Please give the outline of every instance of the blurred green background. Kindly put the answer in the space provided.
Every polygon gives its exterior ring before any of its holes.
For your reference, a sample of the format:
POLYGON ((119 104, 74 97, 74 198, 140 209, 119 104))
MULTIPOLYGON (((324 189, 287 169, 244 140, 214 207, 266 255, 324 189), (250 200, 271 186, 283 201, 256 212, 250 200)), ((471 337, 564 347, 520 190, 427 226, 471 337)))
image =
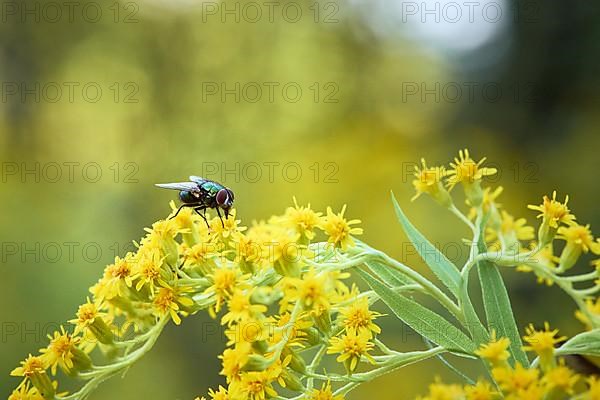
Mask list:
MULTIPOLYGON (((598 185, 599 54, 600 32, 598 6, 592 2, 526 1, 464 2, 379 0, 254 2, 182 0, 72 3, 27 0, 2 2, 0 33, 1 108, 0 119, 1 190, 0 350, 0 395, 5 397, 18 380, 7 375, 22 358, 46 344, 45 335, 72 316, 105 265, 126 252, 152 222, 167 215, 169 202, 177 194, 155 189, 152 183, 184 180, 192 173, 221 181, 235 191, 238 214, 246 225, 284 210, 296 195, 301 204, 310 202, 316 208, 348 206, 347 216, 363 219, 364 240, 425 272, 421 261, 410 252, 390 206, 388 190, 393 189, 410 218, 436 243, 452 251, 467 231, 427 197, 410 204, 412 168, 422 155, 432 164, 449 162, 460 148, 469 147, 475 159, 485 156, 501 171, 491 184, 505 186, 501 203, 515 215, 535 219, 525 204, 539 204, 542 195, 558 188, 560 197, 571 193, 570 205, 580 221, 599 226, 598 185)), ((153 351, 126 374, 125 380, 116 378, 103 385, 92 398, 190 399, 221 383, 217 356, 224 344, 207 316, 188 318, 180 328, 168 327, 153 351)), ((572 316, 573 305, 559 291, 536 286, 533 276, 506 273, 520 325, 548 320, 569 335, 581 328, 572 316)), ((360 388, 349 399, 361 399, 376 391, 378 399, 406 399, 423 392, 436 374, 453 381, 453 375, 436 360, 405 369, 360 388)), ((423 348, 423 344, 389 317, 383 324, 386 338, 402 349, 423 348)), ((459 263, 466 254, 448 254, 459 263)))

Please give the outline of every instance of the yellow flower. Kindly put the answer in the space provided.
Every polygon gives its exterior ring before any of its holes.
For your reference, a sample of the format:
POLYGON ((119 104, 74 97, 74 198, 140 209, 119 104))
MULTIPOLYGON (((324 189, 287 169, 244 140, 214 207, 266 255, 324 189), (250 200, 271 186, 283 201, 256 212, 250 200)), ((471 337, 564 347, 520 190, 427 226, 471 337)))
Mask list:
POLYGON ((228 307, 229 311, 222 317, 222 324, 230 325, 236 322, 242 322, 252 320, 257 317, 262 316, 263 313, 267 311, 267 307, 261 304, 252 304, 250 300, 250 295, 240 290, 236 290, 231 296, 228 302, 228 307))
POLYGON ((30 353, 26 360, 21 362, 21 366, 11 371, 10 376, 21 376, 25 378, 21 385, 26 385, 27 380, 33 384, 42 397, 47 398, 54 398, 55 389, 54 386, 46 372, 47 364, 43 357, 37 356, 32 356, 30 353))
POLYGON ((567 227, 560 227, 558 230, 558 238, 565 240, 569 244, 573 244, 577 246, 586 253, 591 250, 596 254, 600 254, 600 243, 596 242, 590 230, 590 226, 588 225, 584 226, 574 223, 567 227))
POLYGON ((224 350, 223 354, 219 357, 222 361, 222 369, 219 374, 226 376, 227 383, 240 380, 243 366, 248 362, 248 359, 251 352, 251 345, 247 342, 238 342, 235 347, 224 350))
POLYGON ((295 197, 293 197, 294 207, 288 207, 285 212, 284 216, 280 217, 280 222, 285 226, 290 227, 296 231, 301 237, 304 237, 309 240, 313 240, 315 236, 314 230, 322 223, 322 213, 313 211, 311 208, 310 203, 306 206, 299 206, 295 197))
POLYGON ((525 388, 518 389, 504 398, 507 400, 545 400, 545 389, 538 382, 534 382, 525 388))
MULTIPOLYGON (((500 186, 492 191, 491 187, 487 187, 483 189, 483 197, 481 205, 484 214, 486 214, 491 210, 493 206, 496 208, 500 208, 500 204, 496 203, 496 200, 504 190, 503 187, 500 186)), ((467 204, 471 207, 469 211, 468 218, 472 220, 475 220, 477 216, 477 207, 467 200, 467 204)))
POLYGON ((534 238, 534 230, 532 226, 527 226, 525 218, 521 218, 514 220, 516 219, 504 210, 501 212, 502 218, 500 229, 503 234, 507 235, 511 233, 515 234, 518 240, 530 240, 534 238))
POLYGON ((104 275, 101 281, 92 291, 97 299, 101 301, 105 299, 110 300, 117 296, 121 297, 124 296, 126 288, 132 286, 133 277, 132 276, 132 264, 131 262, 132 256, 130 252, 125 258, 115 257, 115 262, 109 265, 105 268, 104 275))
POLYGON ((260 242, 263 253, 262 258, 277 271, 280 275, 297 277, 300 273, 300 261, 302 253, 306 246, 297 243, 300 237, 298 233, 285 229, 280 226, 272 226, 267 235, 262 237, 260 242))
POLYGON ((492 369, 492 374, 497 383, 499 384, 500 388, 509 393, 517 393, 521 390, 526 389, 531 385, 538 382, 539 370, 535 369, 530 369, 524 368, 520 363, 516 363, 515 370, 507 366, 503 367, 497 367, 492 369))
POLYGON ((183 265, 186 267, 194 266, 201 267, 201 271, 205 273, 212 269, 215 263, 211 263, 212 259, 219 254, 217 244, 210 242, 201 242, 195 244, 191 247, 183 247, 183 252, 185 260, 183 265))
POLYGON ((579 376, 570 369, 564 365, 564 360, 561 360, 560 365, 547 371, 541 381, 550 389, 557 389, 570 395, 574 394, 574 387, 580 378, 579 376))
POLYGON ((412 183, 417 193, 412 197, 411 201, 416 200, 421 194, 425 193, 430 195, 439 203, 445 206, 449 206, 452 202, 449 194, 443 185, 442 181, 447 174, 444 167, 427 167, 425 159, 421 159, 422 167, 423 168, 415 167, 415 171, 414 175, 417 178, 412 181, 412 183))
POLYGON ((152 228, 143 229, 151 235, 155 235, 158 239, 162 241, 174 238, 177 234, 188 231, 180 227, 176 219, 167 219, 158 221, 152 224, 152 228))
POLYGON ((473 386, 466 386, 464 389, 466 397, 466 400, 490 400, 497 399, 499 395, 496 391, 494 391, 490 383, 482 380, 480 380, 473 386))
MULTIPOLYGON (((498 233, 495 229, 489 228, 487 230, 486 241, 491 242, 498 238, 498 234, 499 234, 503 248, 515 252, 519 250, 521 246, 519 241, 532 240, 534 237, 534 227, 528 226, 525 218, 516 219, 506 211, 502 210, 500 224, 498 233)), ((494 243, 489 247, 499 247, 499 243, 494 243)))
POLYGON ((100 312, 97 305, 91 302, 88 297, 86 303, 80 305, 76 314, 77 318, 69 321, 71 323, 75 325, 74 335, 81 333, 85 334, 89 331, 92 335, 102 343, 107 344, 112 342, 113 338, 113 334, 107 324, 108 321, 105 321, 106 313, 100 312))
MULTIPOLYGON (((556 262, 558 261, 558 257, 554 256, 553 247, 552 243, 550 243, 545 246, 532 257, 528 261, 541 266, 548 270, 553 271, 557 268, 556 262)), ((552 279, 535 270, 531 266, 524 264, 516 266, 516 271, 528 273, 532 271, 536 274, 538 283, 540 284, 544 283, 548 286, 552 286, 555 283, 552 279)), ((534 241, 530 245, 531 250, 535 249, 537 245, 534 241)))
POLYGON ((228 346, 243 342, 253 343, 263 341, 269 339, 273 332, 273 325, 269 324, 273 321, 266 318, 248 320, 232 325, 225 330, 225 335, 228 340, 227 344, 228 346))
POLYGON ((134 272, 133 279, 137 281, 135 288, 139 291, 146 285, 148 285, 151 291, 154 291, 155 286, 161 276, 161 271, 162 261, 160 258, 160 253, 157 251, 152 251, 142 256, 138 255, 138 261, 134 266, 134 272))
POLYGON ((335 248, 340 248, 345 251, 349 247, 354 246, 354 242, 351 235, 359 235, 363 233, 363 229, 356 227, 352 228, 351 225, 359 224, 361 221, 357 219, 347 221, 344 217, 346 206, 345 204, 339 214, 335 214, 329 206, 327 209, 327 215, 321 225, 321 227, 329 237, 328 238, 328 243, 332 244, 335 248))
POLYGON ((493 175, 497 173, 496 168, 481 167, 487 158, 484 157, 477 163, 470 157, 468 149, 463 150, 459 151, 459 157, 454 159, 454 163, 450 164, 453 169, 447 172, 448 177, 448 186, 452 188, 459 182, 468 185, 481 180, 483 177, 493 175))
MULTIPOLYGON (((183 230, 189 230, 193 228, 194 222, 199 220, 201 218, 192 208, 186 207, 182 208, 178 213, 179 207, 174 201, 170 201, 169 205, 172 211, 169 220, 174 222, 178 229, 183 230), (177 217, 171 217, 176 213, 177 213, 177 217)), ((204 222, 202 219, 202 224, 197 224, 204 227, 204 222)))
POLYGON ((556 191, 553 191, 552 200, 547 196, 543 196, 543 202, 540 206, 532 205, 528 205, 529 209, 535 210, 541 212, 536 218, 543 218, 551 228, 558 228, 558 224, 561 223, 570 224, 575 220, 575 216, 571 214, 569 208, 567 207, 569 196, 565 196, 564 204, 556 200, 556 191))
POLYGON ((331 306, 329 300, 329 295, 332 289, 331 284, 326 273, 317 273, 313 268, 303 275, 301 279, 297 278, 287 278, 286 282, 289 284, 282 300, 282 304, 293 303, 300 300, 306 310, 312 310, 318 314, 329 310, 331 306))
POLYGON ((213 317, 220 311, 223 303, 230 298, 236 288, 239 289, 244 289, 248 287, 248 285, 242 281, 249 276, 241 276, 240 270, 233 268, 224 267, 220 268, 215 268, 212 274, 208 275, 208 277, 213 284, 204 291, 205 294, 214 294, 216 302, 214 306, 209 309, 213 317))
POLYGON ((228 392, 224 387, 220 386, 219 387, 218 391, 214 391, 213 389, 209 389, 208 393, 210 397, 211 395, 211 399, 216 400, 230 400, 230 398, 228 394, 228 392))
POLYGON ((88 297, 87 301, 84 305, 79 306, 77 314, 77 320, 72 320, 77 323, 77 327, 76 332, 80 331, 84 328, 92 324, 97 317, 102 317, 98 310, 96 304, 92 303, 88 297))
POLYGON ((544 196, 542 204, 538 206, 532 205, 528 205, 528 209, 536 210, 540 212, 537 218, 542 218, 542 222, 538 230, 538 241, 543 245, 550 243, 553 240, 558 228, 558 224, 563 223, 569 225, 573 223, 575 219, 575 216, 571 214, 567 206, 569 198, 567 194, 564 203, 562 203, 556 200, 556 191, 554 191, 551 200, 546 196, 544 196))
POLYGON ((549 368, 554 361, 553 359, 555 344, 565 341, 566 337, 555 337, 558 333, 558 329, 550 330, 549 324, 545 322, 543 331, 537 331, 531 323, 526 329, 527 334, 523 338, 529 345, 522 348, 527 351, 534 351, 540 358, 540 363, 542 367, 549 368))
POLYGON ((347 370, 351 373, 355 370, 362 356, 364 357, 369 361, 374 364, 374 360, 368 352, 373 349, 374 345, 369 341, 371 337, 369 333, 365 331, 359 333, 351 329, 340 337, 332 337, 330 340, 330 345, 327 350, 327 354, 341 354, 335 359, 339 362, 344 364, 347 370))
MULTIPOLYGON (((304 388, 298 378, 288 370, 292 362, 293 354, 289 354, 284 357, 278 359, 266 369, 267 374, 271 377, 271 380, 278 383, 281 387, 295 391, 303 391, 304 388)), ((300 356, 294 354, 295 358, 300 356)))
POLYGON ((180 310, 180 306, 189 307, 194 304, 193 300, 182 295, 183 294, 190 291, 189 289, 184 287, 178 287, 164 286, 160 288, 153 301, 153 305, 160 316, 170 314, 171 318, 176 325, 181 324, 181 320, 179 313, 185 314, 186 313, 180 310))
POLYGON ((344 395, 335 395, 333 394, 330 382, 327 382, 322 385, 321 389, 313 389, 305 398, 305 400, 344 400, 344 395))
POLYGON ((509 348, 510 344, 510 339, 503 337, 496 340, 495 332, 493 331, 491 341, 487 344, 482 345, 479 349, 475 351, 475 354, 486 360, 493 366, 498 366, 505 365, 510 355, 507 349, 509 348))
POLYGON ((170 219, 166 220, 161 220, 152 224, 152 228, 145 228, 145 230, 148 234, 142 241, 141 245, 145 247, 148 246, 159 250, 162 258, 164 257, 166 263, 171 266, 176 266, 178 259, 178 245, 174 238, 180 233, 185 233, 189 232, 189 229, 181 228, 175 219, 170 219))
POLYGON ((21 362, 21 366, 14 369, 10 374, 12 376, 17 376, 30 377, 37 373, 45 373, 47 366, 47 364, 42 356, 32 356, 30 353, 26 360, 21 362))
POLYGON ((435 382, 429 385, 429 395, 423 400, 463 400, 465 394, 461 386, 456 384, 443 384, 438 377, 435 382))
POLYGON ((308 313, 301 313, 295 320, 292 328, 287 332, 284 328, 289 327, 291 319, 291 313, 283 313, 273 318, 276 329, 270 329, 271 336, 269 339, 271 344, 275 344, 283 340, 287 340, 288 346, 286 347, 303 347, 303 346, 307 339, 308 334, 307 332, 314 324, 308 313))
POLYGON ((564 227, 559 227, 557 238, 567 241, 567 243, 560 256, 560 266, 561 270, 566 270, 572 267, 579 258, 582 253, 587 253, 591 250, 595 254, 600 254, 600 242, 595 241, 590 229, 589 225, 583 226, 573 222, 570 226, 564 227))
POLYGON ((260 265, 262 253, 262 247, 253 237, 238 232, 232 236, 236 253, 235 260, 238 264, 243 273, 255 272, 260 265))
POLYGON ((589 377, 587 382, 589 387, 589 391, 588 392, 587 397, 584 397, 585 400, 600 400, 600 378, 599 378, 595 376, 591 376, 593 377, 589 377))
POLYGON ((381 328, 373 323, 374 320, 382 315, 382 314, 369 310, 369 303, 367 298, 365 297, 353 302, 349 305, 340 309, 340 314, 345 330, 365 331, 369 333, 369 335, 377 334, 381 333, 381 328))
POLYGON ((50 344, 45 348, 40 350, 42 357, 50 368, 51 368, 52 374, 56 374, 57 367, 60 366, 63 371, 68 372, 72 370, 74 366, 75 353, 77 349, 76 346, 80 343, 80 338, 74 337, 66 332, 63 326, 61 326, 60 331, 54 331, 53 336, 49 336, 50 340, 50 344))
POLYGON ((219 218, 218 216, 209 221, 210 229, 212 234, 214 234, 223 241, 227 240, 230 236, 237 232, 241 232, 245 231, 248 227, 239 226, 240 220, 236 220, 236 209, 231 209, 227 218, 219 218))
POLYGON ((277 393, 273 388, 271 384, 273 377, 269 372, 265 371, 256 372, 251 372, 243 373, 240 381, 231 382, 230 390, 233 398, 237 399, 256 400, 264 400, 271 397, 276 397, 277 393))
POLYGON ((11 395, 9 395, 8 400, 44 400, 44 398, 40 395, 35 387, 31 387, 29 382, 25 382, 20 385, 16 389, 12 391, 11 395))

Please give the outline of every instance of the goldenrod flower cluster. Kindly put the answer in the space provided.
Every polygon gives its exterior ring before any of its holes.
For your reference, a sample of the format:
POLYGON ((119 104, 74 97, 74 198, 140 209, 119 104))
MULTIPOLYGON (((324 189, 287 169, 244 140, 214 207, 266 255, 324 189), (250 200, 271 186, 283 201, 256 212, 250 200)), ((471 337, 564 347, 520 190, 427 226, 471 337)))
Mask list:
MULTIPOLYGON (((483 160, 476 162, 471 159, 468 151, 464 149, 450 166, 452 170, 435 175, 438 183, 446 179, 446 186, 451 190, 458 182, 463 183, 467 205, 471 207, 467 215, 472 229, 477 231, 481 222, 485 220, 485 240, 488 253, 471 255, 471 260, 480 257, 502 266, 514 267, 521 272, 535 272, 539 283, 556 284, 572 297, 578 308, 575 315, 592 333, 600 330, 600 301, 599 260, 592 261, 593 271, 577 275, 566 275, 585 253, 600 254, 600 240, 594 238, 589 225, 578 224, 568 205, 569 197, 565 196, 564 201, 558 200, 556 190, 549 196, 543 196, 541 205, 529 205, 528 208, 539 212, 537 216, 541 221, 537 231, 523 218, 515 218, 496 201, 504 188, 481 187, 484 177, 496 173, 495 169, 482 167, 483 160), (555 241, 564 241, 560 254, 555 254, 555 241), (593 285, 586 288, 575 288, 587 283, 593 285)), ((525 330, 523 350, 534 354, 535 362, 530 366, 525 366, 511 358, 510 348, 511 340, 505 336, 497 338, 495 331, 490 332, 490 340, 483 344, 473 353, 487 363, 492 381, 480 380, 474 384, 461 385, 453 384, 447 385, 437 381, 430 386, 428 395, 419 399, 452 399, 461 400, 512 399, 517 400, 540 399, 600 399, 600 381, 595 377, 585 377, 569 367, 564 358, 557 356, 557 350, 568 338, 558 336, 558 330, 551 329, 546 322, 543 329, 537 330, 530 324, 525 330)), ((434 171, 447 171, 444 166, 426 168, 430 173, 424 181, 425 163, 423 159, 424 170, 417 170, 414 184, 417 194, 425 193, 463 218, 452 202, 440 202, 441 182, 434 191, 431 182, 434 171)), ((600 349, 600 334, 592 340, 594 349, 600 349)), ((462 270, 464 276, 475 263, 467 262, 466 268, 462 270)))
POLYGON ((536 330, 531 325, 526 329, 527 335, 522 338, 529 344, 522 348, 531 352, 540 359, 539 366, 525 367, 518 362, 513 367, 508 361, 510 340, 506 338, 494 339, 490 342, 481 346, 475 353, 489 363, 493 384, 481 378, 476 384, 470 385, 444 384, 438 380, 429 386, 429 392, 426 396, 417 398, 423 400, 490 400, 499 399, 522 400, 565 399, 575 398, 592 400, 597 399, 600 392, 600 381, 595 377, 584 377, 565 364, 563 357, 556 361, 555 346, 566 338, 557 336, 559 330, 551 330, 546 322, 543 330, 536 330))
POLYGON ((228 346, 220 357, 226 386, 208 392, 213 399, 263 399, 273 397, 282 389, 298 393, 307 392, 310 399, 341 399, 341 395, 335 394, 326 379, 321 388, 305 387, 307 365, 299 352, 321 345, 322 351, 338 355, 337 360, 350 371, 354 371, 363 356, 371 362, 372 339, 381 331, 374 321, 380 314, 370 310, 368 298, 357 299, 360 294, 356 287, 348 287, 344 282, 350 275, 344 271, 319 268, 318 259, 330 260, 356 244, 351 236, 361 234, 360 221, 345 219, 345 205, 338 214, 328 207, 325 215, 296 203, 282 215, 255 223, 249 229, 240 225, 234 210, 222 225, 219 218, 211 219, 207 228, 202 218, 186 208, 174 218, 155 222, 137 246, 137 251, 115 259, 114 263, 107 266, 101 279, 90 288, 90 297, 79 308, 70 323, 72 329, 61 328, 49 337, 50 343, 36 355, 31 355, 10 374, 22 377, 21 383, 11 395, 9 400, 24 399, 85 398, 98 380, 128 366, 151 347, 163 326, 170 321, 179 326, 183 318, 204 309, 227 328, 228 346), (65 375, 88 382, 76 394, 57 393, 59 370, 65 375), (106 365, 96 365, 92 359, 96 347, 116 361, 106 365), (326 241, 312 244, 317 234, 322 234, 326 241))
POLYGON ((188 208, 173 217, 153 223, 134 251, 114 259, 69 322, 49 336, 48 346, 29 356, 10 374, 22 379, 8 400, 84 400, 102 381, 124 372, 151 350, 167 323, 181 324, 185 317, 204 311, 223 326, 228 340, 220 357, 222 382, 217 388, 199 388, 211 400, 340 400, 360 385, 414 363, 431 358, 452 356, 469 357, 487 368, 489 378, 469 383, 468 373, 461 373, 467 384, 432 383, 426 399, 560 399, 565 398, 600 399, 600 380, 583 376, 565 363, 565 356, 600 354, 599 260, 594 261, 592 271, 576 275, 569 273, 584 253, 600 254, 600 241, 594 238, 589 225, 580 225, 566 203, 553 194, 530 208, 539 212, 540 224, 536 231, 523 217, 514 217, 497 202, 504 189, 483 187, 485 177, 497 173, 496 169, 484 166, 485 157, 476 162, 466 149, 447 166, 428 166, 424 159, 415 173, 416 198, 427 194, 470 228, 473 236, 463 242, 470 252, 463 266, 454 265, 408 221, 394 198, 394 204, 400 224, 439 282, 354 238, 363 233, 359 220, 347 218, 345 205, 338 213, 329 207, 322 213, 296 202, 282 214, 243 227, 234 209, 224 221, 217 217, 205 221, 188 208), (586 331, 568 340, 547 325, 541 330, 526 326, 522 339, 499 270, 507 266, 536 274, 540 282, 560 287, 573 301, 586 331), (384 315, 374 310, 375 303, 385 303, 392 314, 426 339, 427 348, 401 353, 382 342, 378 319, 384 315), (468 280, 472 270, 479 272, 483 296, 471 296, 468 280), (467 200, 464 212, 454 202, 452 192, 460 184, 467 200), (60 389, 67 378, 81 382, 76 391, 69 394, 60 389), (475 300, 482 297, 487 327, 475 309, 475 300), (417 292, 440 304, 441 311, 423 304, 417 292), (361 292, 350 278, 363 279, 371 289, 361 292), (554 252, 556 242, 564 242, 560 254, 554 252), (328 360, 338 368, 324 367, 328 360))

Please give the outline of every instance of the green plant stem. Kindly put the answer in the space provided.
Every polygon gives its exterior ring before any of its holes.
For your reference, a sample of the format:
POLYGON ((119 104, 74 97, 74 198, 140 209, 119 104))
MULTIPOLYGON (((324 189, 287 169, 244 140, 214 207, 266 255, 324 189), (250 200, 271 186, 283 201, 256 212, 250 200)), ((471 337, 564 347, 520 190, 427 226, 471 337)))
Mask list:
POLYGON ((307 373, 309 377, 307 381, 307 390, 309 391, 313 389, 314 383, 314 377, 309 376, 314 373, 317 367, 326 353, 327 347, 324 343, 318 350, 315 355, 312 361, 307 368, 307 373))
POLYGON ((591 280, 593 280, 599 277, 598 271, 596 270, 593 271, 589 273, 571 276, 559 277, 563 280, 573 282, 581 282, 591 280))
POLYGON ((394 371, 405 366, 430 358, 447 351, 441 347, 436 347, 429 350, 407 353, 402 353, 389 360, 386 365, 365 373, 354 374, 352 378, 359 379, 359 381, 351 382, 339 389, 333 394, 338 395, 343 395, 349 392, 365 381, 371 381, 381 376, 394 371))
MULTIPOLYGON (((345 307, 365 297, 369 298, 370 305, 380 300, 380 296, 372 290, 364 292, 352 299, 336 304, 335 309, 345 307)), ((407 284, 409 285, 397 286, 390 289, 397 293, 408 292, 420 292, 425 294, 429 294, 421 285, 415 284, 407 284)))
POLYGON ((434 284, 414 270, 392 258, 383 252, 370 248, 372 255, 389 266, 397 270, 410 278, 419 284, 428 292, 454 316, 459 321, 464 324, 465 323, 465 319, 461 309, 443 292, 434 284))
POLYGON ((470 228, 474 236, 475 235, 477 234, 478 230, 477 226, 470 221, 453 203, 448 209, 470 228))
POLYGON ((152 349, 164 327, 169 320, 168 314, 161 318, 151 330, 152 334, 148 335, 148 339, 144 344, 126 357, 113 364, 93 367, 92 371, 85 373, 80 373, 79 376, 83 378, 90 377, 92 378, 78 391, 70 395, 62 397, 56 395, 55 400, 84 400, 99 384, 113 376, 118 374, 124 371, 136 362, 152 349))

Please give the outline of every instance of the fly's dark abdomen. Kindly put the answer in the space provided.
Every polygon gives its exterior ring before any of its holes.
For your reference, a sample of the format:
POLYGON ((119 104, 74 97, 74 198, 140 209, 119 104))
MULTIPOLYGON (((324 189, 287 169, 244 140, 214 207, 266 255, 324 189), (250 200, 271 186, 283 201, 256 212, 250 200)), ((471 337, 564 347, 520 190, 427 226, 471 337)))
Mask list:
POLYGON ((194 196, 191 191, 180 191, 179 196, 180 199, 182 203, 187 204, 191 204, 198 203, 199 201, 198 197, 194 196))

